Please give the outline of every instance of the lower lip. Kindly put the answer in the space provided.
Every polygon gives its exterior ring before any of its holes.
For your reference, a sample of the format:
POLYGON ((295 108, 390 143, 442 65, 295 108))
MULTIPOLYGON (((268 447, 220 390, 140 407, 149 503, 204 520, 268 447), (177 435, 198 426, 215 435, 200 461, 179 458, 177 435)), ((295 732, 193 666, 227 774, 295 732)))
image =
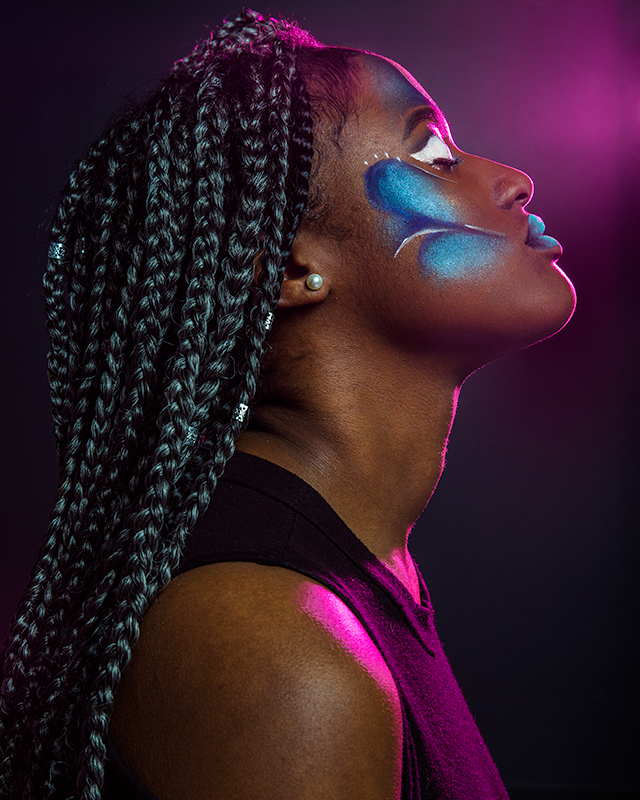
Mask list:
POLYGON ((560 256, 562 253, 562 247, 559 241, 552 237, 544 235, 526 242, 526 244, 533 249, 543 251, 558 250, 560 256))

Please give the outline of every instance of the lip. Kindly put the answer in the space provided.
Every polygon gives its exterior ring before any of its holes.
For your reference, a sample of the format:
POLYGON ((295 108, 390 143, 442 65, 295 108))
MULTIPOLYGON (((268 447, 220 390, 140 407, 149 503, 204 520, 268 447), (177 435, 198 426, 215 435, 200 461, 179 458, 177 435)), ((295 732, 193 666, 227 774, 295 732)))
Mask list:
POLYGON ((533 214, 528 214, 528 233, 525 242, 525 244, 533 249, 538 250, 546 251, 555 249, 559 251, 558 256, 562 255, 562 247, 559 241, 554 238, 544 234, 546 225, 540 216, 533 214))

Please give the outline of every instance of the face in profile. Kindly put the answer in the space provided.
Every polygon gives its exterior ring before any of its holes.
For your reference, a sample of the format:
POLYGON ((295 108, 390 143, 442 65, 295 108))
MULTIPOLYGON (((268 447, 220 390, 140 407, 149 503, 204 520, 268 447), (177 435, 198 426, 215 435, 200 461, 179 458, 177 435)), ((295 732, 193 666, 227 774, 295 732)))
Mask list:
POLYGON ((491 342, 491 348, 477 358, 486 361, 549 336, 561 328, 573 313, 575 298, 573 287, 556 263, 563 251, 558 241, 545 234, 542 219, 525 211, 533 195, 533 182, 523 172, 462 152, 454 143, 447 120, 428 94, 400 66, 378 56, 364 55, 358 58, 361 70, 359 111, 345 128, 343 155, 334 165, 331 181, 339 212, 349 216, 360 255, 364 252, 368 266, 360 271, 359 292, 369 292, 373 274, 386 299, 377 298, 374 303, 378 316, 382 304, 404 321, 405 334, 414 342, 421 337, 432 346, 468 342, 470 349, 491 342))

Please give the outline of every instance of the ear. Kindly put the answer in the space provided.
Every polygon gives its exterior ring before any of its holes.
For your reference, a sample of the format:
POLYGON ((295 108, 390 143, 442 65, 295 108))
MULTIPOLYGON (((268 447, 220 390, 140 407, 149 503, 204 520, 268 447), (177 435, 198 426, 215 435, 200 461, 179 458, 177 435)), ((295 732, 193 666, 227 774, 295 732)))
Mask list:
POLYGON ((292 308, 322 302, 329 294, 331 280, 327 270, 328 262, 324 238, 304 228, 298 231, 292 247, 292 251, 285 268, 278 308, 292 308), (311 289, 307 284, 308 276, 315 273, 320 275, 324 281, 319 289, 311 289))

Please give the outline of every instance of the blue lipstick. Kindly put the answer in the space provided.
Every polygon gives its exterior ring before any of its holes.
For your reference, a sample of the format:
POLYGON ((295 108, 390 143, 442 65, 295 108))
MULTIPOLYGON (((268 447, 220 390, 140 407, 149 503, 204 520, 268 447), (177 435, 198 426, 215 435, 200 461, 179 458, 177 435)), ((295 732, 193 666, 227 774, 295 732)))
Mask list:
POLYGON ((541 217, 534 214, 529 214, 528 219, 528 224, 529 228, 527 238, 525 244, 537 250, 545 250, 561 246, 557 239, 552 237, 543 235, 545 230, 545 224, 541 217))

